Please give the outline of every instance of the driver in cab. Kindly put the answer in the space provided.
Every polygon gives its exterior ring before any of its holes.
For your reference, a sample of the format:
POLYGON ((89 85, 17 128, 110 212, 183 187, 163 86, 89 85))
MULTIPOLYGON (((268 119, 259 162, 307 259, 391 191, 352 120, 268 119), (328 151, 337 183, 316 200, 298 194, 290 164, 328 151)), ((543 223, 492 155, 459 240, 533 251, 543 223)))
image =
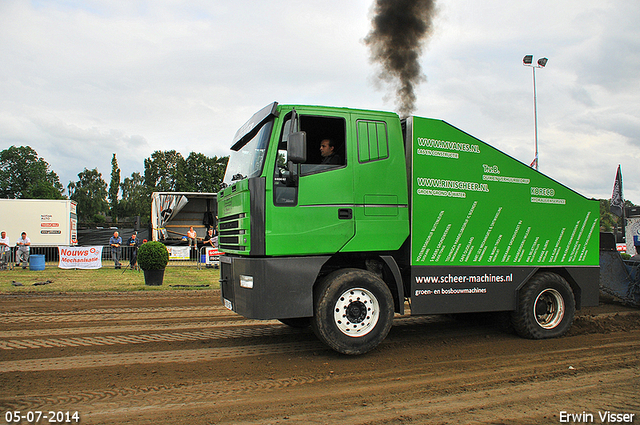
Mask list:
POLYGON ((336 154, 335 149, 335 145, 331 139, 323 139, 320 144, 320 152, 322 157, 321 164, 328 165, 342 165, 342 161, 339 155, 336 154))

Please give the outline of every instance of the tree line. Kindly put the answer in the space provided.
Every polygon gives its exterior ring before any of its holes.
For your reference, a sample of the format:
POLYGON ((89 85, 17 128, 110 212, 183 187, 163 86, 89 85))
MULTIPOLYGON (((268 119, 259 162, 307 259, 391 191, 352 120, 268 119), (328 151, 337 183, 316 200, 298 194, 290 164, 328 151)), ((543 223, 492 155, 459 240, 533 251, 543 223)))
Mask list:
POLYGON ((139 215, 144 223, 150 220, 151 192, 218 192, 223 179, 228 157, 209 157, 200 153, 191 152, 186 159, 176 150, 153 152, 151 156, 144 160, 144 173, 135 172, 122 180, 115 152, 112 157, 111 179, 108 185, 97 168, 84 170, 78 174, 78 180, 70 182, 67 186, 68 198, 64 193, 65 189, 54 171, 50 169, 50 165, 29 146, 11 147, 0 152, 0 197, 10 199, 71 199, 77 202, 78 220, 85 223, 104 223, 109 215, 112 222, 130 219, 139 215))
MULTIPOLYGON (((144 222, 149 222, 151 205, 151 193, 155 191, 162 192, 218 192, 223 179, 228 157, 208 157, 200 153, 191 152, 186 159, 176 150, 153 152, 151 156, 144 160, 144 173, 135 172, 122 180, 115 152, 112 158, 111 180, 108 185, 97 168, 90 170, 86 168, 78 174, 79 180, 68 183, 67 190, 70 198, 78 203, 78 215, 81 222, 104 223, 108 215, 114 221, 140 216, 144 222)), ((55 172, 51 170, 49 164, 29 146, 11 147, 0 152, 0 197, 12 199, 68 199, 64 194, 64 188, 55 172)), ((610 199, 600 199, 600 227, 602 231, 611 231, 622 226, 621 218, 610 213, 610 199)), ((625 206, 635 206, 630 201, 625 200, 625 206)))

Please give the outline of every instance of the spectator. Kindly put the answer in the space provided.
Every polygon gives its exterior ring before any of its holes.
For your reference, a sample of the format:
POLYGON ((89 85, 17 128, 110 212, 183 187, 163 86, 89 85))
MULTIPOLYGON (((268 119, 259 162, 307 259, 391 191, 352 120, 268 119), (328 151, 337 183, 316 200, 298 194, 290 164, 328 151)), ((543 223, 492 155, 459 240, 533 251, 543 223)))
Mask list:
POLYGON ((197 248, 197 240, 196 242, 197 237, 197 233, 191 225, 188 232, 187 233, 188 243, 190 248, 191 247, 193 243, 194 248, 197 248))
POLYGON ((636 251, 635 256, 640 256, 640 229, 638 229, 635 232, 634 236, 633 234, 633 240, 635 251, 636 251))
POLYGON ((213 247, 217 247, 217 243, 218 237, 213 235, 213 229, 210 228, 207 233, 207 234, 203 240, 203 244, 206 245, 213 247))
POLYGON ((137 234, 133 233, 129 239, 128 238, 127 245, 132 248, 131 248, 130 266, 133 270, 137 268, 137 253, 139 245, 139 241, 137 238, 137 234))
POLYGON ((121 269, 121 264, 119 260, 121 253, 121 249, 122 239, 116 230, 111 238, 110 237, 109 243, 111 247, 111 254, 114 264, 115 269, 121 269))
POLYGON ((16 267, 22 266, 23 269, 26 269, 29 262, 30 240, 27 236, 26 232, 22 232, 21 237, 17 242, 18 248, 16 254, 16 267))
MULTIPOLYGON (((217 230, 214 236, 214 229, 208 228, 207 234, 203 240, 203 245, 212 247, 217 249, 218 245, 218 237, 217 230)), ((206 263, 206 267, 209 268, 214 267, 211 263, 213 260, 210 252, 205 252, 208 257, 206 263)), ((220 267, 216 261, 215 268, 220 267)))
POLYGON ((10 244, 10 240, 5 231, 2 231, 0 235, 0 269, 5 270, 11 260, 10 255, 11 249, 10 244))

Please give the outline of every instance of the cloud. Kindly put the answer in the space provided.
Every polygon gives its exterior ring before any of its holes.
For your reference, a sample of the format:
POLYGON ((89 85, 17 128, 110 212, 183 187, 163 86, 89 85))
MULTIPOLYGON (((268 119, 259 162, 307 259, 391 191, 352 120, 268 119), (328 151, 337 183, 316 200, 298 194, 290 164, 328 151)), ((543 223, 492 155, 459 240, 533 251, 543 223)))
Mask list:
MULTIPOLYGON (((103 0, 70 0, 48 1, 6 0, 0 3, 0 51, 4 52, 0 74, 0 150, 14 144, 31 146, 50 163, 65 185, 85 168, 96 168, 109 180, 111 155, 116 153, 123 177, 143 170, 143 160, 156 150, 176 149, 185 155, 192 151, 213 155, 227 155, 232 135, 254 112, 270 102, 322 104, 384 110, 395 108, 386 88, 374 87, 376 70, 363 40, 369 32, 372 0, 305 2, 274 0, 270 2, 177 0, 111 2, 103 0)), ((420 60, 427 81, 416 86, 416 114, 443 119, 528 164, 534 158, 532 70, 521 65, 524 54, 549 57, 548 66, 536 73, 541 171, 590 197, 609 197, 617 165, 622 163, 626 198, 640 204, 640 175, 634 172, 640 155, 640 82, 638 77, 640 41, 640 10, 632 0, 515 2, 492 0, 479 4, 455 0, 439 3, 433 34, 420 60)))

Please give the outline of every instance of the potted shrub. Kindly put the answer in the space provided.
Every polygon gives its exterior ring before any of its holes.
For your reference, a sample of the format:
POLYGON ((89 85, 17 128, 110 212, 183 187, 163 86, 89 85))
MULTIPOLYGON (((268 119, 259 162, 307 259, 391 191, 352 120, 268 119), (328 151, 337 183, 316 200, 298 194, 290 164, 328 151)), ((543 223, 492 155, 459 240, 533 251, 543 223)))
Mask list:
POLYGON ((169 253, 165 245, 157 241, 142 243, 138 250, 137 263, 144 272, 145 280, 145 285, 162 285, 163 281, 164 271, 169 260, 169 253))

